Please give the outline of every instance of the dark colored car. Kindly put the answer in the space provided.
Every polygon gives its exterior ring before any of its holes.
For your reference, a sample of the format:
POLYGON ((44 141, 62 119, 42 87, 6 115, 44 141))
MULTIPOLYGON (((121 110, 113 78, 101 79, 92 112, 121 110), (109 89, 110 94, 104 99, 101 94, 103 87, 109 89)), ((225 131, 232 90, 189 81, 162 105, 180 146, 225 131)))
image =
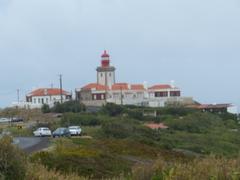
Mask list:
POLYGON ((58 137, 70 137, 71 135, 71 134, 68 128, 59 128, 55 130, 52 134, 53 138, 58 137))
POLYGON ((23 122, 25 120, 23 118, 19 117, 13 117, 11 120, 11 122, 23 122))

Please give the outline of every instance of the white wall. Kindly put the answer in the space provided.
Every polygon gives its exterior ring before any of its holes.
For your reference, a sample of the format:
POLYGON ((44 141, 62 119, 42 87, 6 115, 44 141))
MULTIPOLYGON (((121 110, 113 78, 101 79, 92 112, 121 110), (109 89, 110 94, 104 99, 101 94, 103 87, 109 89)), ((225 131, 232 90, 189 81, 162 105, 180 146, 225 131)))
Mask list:
MULTIPOLYGON (((52 105, 57 102, 60 102, 61 100, 61 96, 60 95, 56 95, 52 96, 34 96, 33 95, 31 104, 37 105, 41 105, 45 104, 52 105)), ((63 97, 63 101, 65 101, 66 100, 66 96, 64 94, 62 97, 63 97)))
POLYGON ((108 72, 99 72, 97 73, 98 79, 98 84, 105 85, 107 82, 107 84, 110 88, 114 83, 115 85, 115 73, 114 71, 110 71, 108 72))
MULTIPOLYGON (((54 96, 36 96, 32 97, 32 102, 28 102, 24 101, 17 103, 19 102, 13 102, 11 106, 15 107, 26 108, 32 109, 37 108, 41 108, 43 104, 46 104, 50 106, 51 107, 57 102, 61 102, 61 97, 60 95, 56 95, 54 96), (43 103, 42 101, 43 99, 43 103)), ((65 102, 69 100, 65 98, 68 96, 63 95, 63 102, 65 102)))
POLYGON ((144 100, 145 95, 144 92, 134 91, 110 91, 112 92, 108 92, 108 97, 107 102, 118 104, 120 105, 122 103, 124 105, 141 105, 144 100), (121 93, 123 97, 121 99, 121 93))

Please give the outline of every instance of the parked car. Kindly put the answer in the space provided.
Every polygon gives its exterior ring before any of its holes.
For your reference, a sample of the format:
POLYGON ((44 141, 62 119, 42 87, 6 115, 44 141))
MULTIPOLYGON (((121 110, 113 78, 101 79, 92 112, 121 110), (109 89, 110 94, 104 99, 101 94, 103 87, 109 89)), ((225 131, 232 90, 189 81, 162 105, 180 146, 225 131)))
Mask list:
POLYGON ((11 119, 9 118, 0 118, 0 123, 10 123, 11 121, 11 119))
POLYGON ((55 130, 52 134, 53 138, 58 137, 70 137, 71 135, 71 134, 68 128, 59 128, 55 130))
POLYGON ((69 129, 70 133, 72 136, 76 135, 77 136, 81 135, 82 129, 81 130, 80 126, 71 126, 67 129, 69 129))
POLYGON ((25 120, 23 118, 19 117, 13 117, 11 120, 11 122, 23 122, 25 120))
POLYGON ((34 136, 39 137, 47 136, 51 136, 52 134, 50 129, 46 127, 41 127, 39 128, 35 131, 33 132, 34 136))

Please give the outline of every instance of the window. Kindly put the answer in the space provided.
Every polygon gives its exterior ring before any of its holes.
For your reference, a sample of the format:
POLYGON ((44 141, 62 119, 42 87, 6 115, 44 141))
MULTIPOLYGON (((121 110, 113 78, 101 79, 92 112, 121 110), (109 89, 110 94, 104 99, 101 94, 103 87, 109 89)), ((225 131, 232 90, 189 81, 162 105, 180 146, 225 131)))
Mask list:
POLYGON ((39 97, 38 99, 38 104, 40 104, 41 103, 41 99, 39 97))
POLYGON ((36 104, 36 99, 34 97, 34 104, 36 104))
POLYGON ((109 77, 113 76, 111 75, 113 74, 109 73, 109 77))
POLYGON ((46 98, 46 102, 48 105, 49 100, 50 99, 46 98))
POLYGON ((121 98, 121 94, 119 93, 114 93, 113 96, 114 100, 115 99, 121 98))
POLYGON ((180 97, 181 96, 181 92, 179 91, 171 91, 170 94, 171 97, 180 97))
POLYGON ((103 77, 103 73, 101 73, 100 76, 103 77))
POLYGON ((164 92, 155 92, 155 97, 168 97, 168 92, 166 91, 162 91, 164 92))

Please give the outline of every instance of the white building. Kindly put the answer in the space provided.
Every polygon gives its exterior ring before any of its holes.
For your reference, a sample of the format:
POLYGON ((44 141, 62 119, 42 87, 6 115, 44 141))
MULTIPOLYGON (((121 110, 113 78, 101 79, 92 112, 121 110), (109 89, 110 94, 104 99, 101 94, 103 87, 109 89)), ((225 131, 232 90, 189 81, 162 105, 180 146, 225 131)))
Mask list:
POLYGON ((41 108, 43 104, 46 104, 50 106, 50 107, 54 106, 55 103, 63 101, 61 102, 64 102, 69 101, 72 97, 71 93, 68 92, 64 90, 63 89, 61 93, 61 90, 57 88, 40 88, 33 91, 26 95, 26 101, 13 103, 13 106, 23 108, 27 108, 32 109, 37 108, 41 108))
POLYGON ((171 85, 159 84, 161 85, 155 85, 149 88, 142 84, 116 83, 115 69, 116 68, 110 65, 110 57, 108 53, 104 50, 101 61, 101 66, 97 68, 97 83, 91 83, 79 89, 76 89, 76 95, 77 99, 83 103, 88 106, 101 106, 106 103, 112 103, 126 105, 150 106, 153 107, 162 107, 169 103, 169 104, 173 103, 186 104, 192 104, 194 100, 190 97, 181 97, 181 90, 178 88, 171 85))

